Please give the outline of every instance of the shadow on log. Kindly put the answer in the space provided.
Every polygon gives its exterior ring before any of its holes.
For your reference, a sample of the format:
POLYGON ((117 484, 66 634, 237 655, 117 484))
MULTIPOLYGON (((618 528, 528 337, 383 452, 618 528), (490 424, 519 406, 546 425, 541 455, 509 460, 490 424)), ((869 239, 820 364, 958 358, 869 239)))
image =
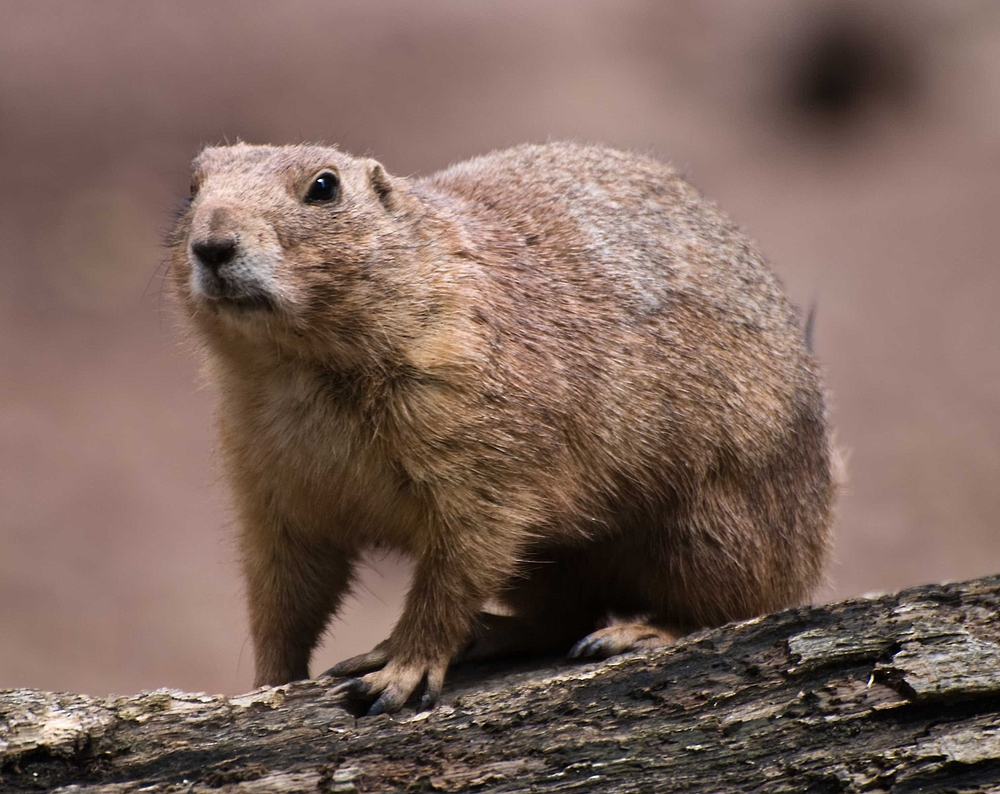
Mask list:
POLYGON ((304 682, 227 698, 163 691, 100 699, 27 690, 0 691, 0 791, 52 790, 76 794, 135 792, 379 792, 387 791, 592 792, 860 792, 997 791, 1000 777, 1000 576, 963 583, 920 587, 885 596, 796 609, 696 634, 657 654, 624 656, 601 664, 468 667, 453 671, 441 706, 432 712, 355 720, 330 697, 323 682, 304 682))

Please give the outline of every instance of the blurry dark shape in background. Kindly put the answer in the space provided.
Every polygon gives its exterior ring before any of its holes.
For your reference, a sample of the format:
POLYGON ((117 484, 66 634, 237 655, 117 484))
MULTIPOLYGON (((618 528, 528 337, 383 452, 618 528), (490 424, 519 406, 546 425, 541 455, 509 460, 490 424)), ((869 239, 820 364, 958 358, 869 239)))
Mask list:
POLYGON ((816 122, 840 129, 854 121, 873 105, 882 104, 902 108, 912 102, 918 89, 918 71, 919 57, 915 51, 917 45, 908 26, 894 25, 892 18, 885 18, 861 5, 834 6, 810 19, 799 38, 788 72, 791 79, 789 98, 795 110, 816 122))
MULTIPOLYGON (((233 692, 249 687, 252 672, 227 503, 212 461, 212 395, 199 388, 195 353, 175 336, 169 306, 161 303, 160 237, 189 184, 188 161, 202 144, 240 138, 256 142, 328 141, 357 154, 371 153, 397 174, 426 173, 475 154, 525 141, 570 138, 641 150, 672 161, 757 238, 800 307, 819 302, 814 344, 829 376, 840 439, 850 454, 851 485, 841 504, 835 566, 821 599, 1000 571, 1000 329, 996 308, 1000 279, 994 230, 1000 207, 1000 6, 992 0, 887 0, 878 4, 821 0, 707 0, 695 4, 654 0, 513 0, 500 4, 429 0, 421 3, 307 0, 139 4, 128 1, 6 3, 0 33, 0 501, 0 685, 100 693, 160 687, 233 692)), ((387 635, 407 579, 405 564, 380 560, 315 661, 318 671, 387 635)))

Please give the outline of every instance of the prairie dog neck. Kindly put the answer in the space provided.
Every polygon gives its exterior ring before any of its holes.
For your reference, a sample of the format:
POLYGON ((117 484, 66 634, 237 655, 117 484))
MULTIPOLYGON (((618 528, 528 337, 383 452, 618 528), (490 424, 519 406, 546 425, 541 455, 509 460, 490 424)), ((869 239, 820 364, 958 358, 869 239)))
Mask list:
POLYGON ((359 398, 365 380, 309 363, 272 354, 250 371, 215 370, 222 399, 219 412, 221 446, 225 463, 244 498, 237 498, 238 507, 247 502, 255 514, 261 509, 285 516, 287 524, 306 532, 333 536, 345 549, 384 544, 408 553, 413 551, 421 509, 385 436, 384 416, 365 409, 374 403, 359 398))

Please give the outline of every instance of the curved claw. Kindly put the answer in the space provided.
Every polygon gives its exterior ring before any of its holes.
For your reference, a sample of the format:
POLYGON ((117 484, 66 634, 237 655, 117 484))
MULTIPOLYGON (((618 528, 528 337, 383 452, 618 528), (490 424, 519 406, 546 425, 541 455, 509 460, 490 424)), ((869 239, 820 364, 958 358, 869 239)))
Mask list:
POLYGON ((432 691, 428 690, 421 696, 417 710, 419 712, 424 712, 433 710, 440 698, 440 691, 432 691))
POLYGON ((576 643, 570 650, 568 654, 569 658, 574 659, 590 658, 595 655, 595 646, 599 644, 600 640, 592 635, 588 635, 576 643))
POLYGON ((329 692, 330 696, 347 695, 362 696, 368 694, 369 690, 369 684, 360 678, 352 678, 335 685, 329 692))
POLYGON ((367 653, 360 654, 342 661, 322 673, 318 677, 336 677, 340 678, 357 676, 376 671, 384 667, 388 661, 389 655, 386 647, 388 643, 384 641, 367 653))
POLYGON ((336 685, 328 692, 332 696, 341 696, 343 700, 343 707, 356 717, 367 716, 375 716, 383 712, 385 706, 380 696, 372 704, 372 700, 375 695, 371 683, 363 678, 351 678, 336 685))
POLYGON ((445 668, 428 670, 425 679, 425 687, 419 703, 418 711, 428 711, 434 708, 438 701, 442 692, 445 674, 445 668))

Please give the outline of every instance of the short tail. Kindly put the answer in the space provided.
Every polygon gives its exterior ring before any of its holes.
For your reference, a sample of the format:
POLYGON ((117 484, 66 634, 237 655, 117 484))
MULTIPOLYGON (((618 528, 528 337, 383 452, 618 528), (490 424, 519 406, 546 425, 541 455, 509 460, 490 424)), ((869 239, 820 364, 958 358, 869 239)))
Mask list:
POLYGON ((814 329, 817 310, 817 302, 814 298, 810 306, 806 320, 804 333, 805 341, 807 348, 810 353, 814 353, 814 329))

